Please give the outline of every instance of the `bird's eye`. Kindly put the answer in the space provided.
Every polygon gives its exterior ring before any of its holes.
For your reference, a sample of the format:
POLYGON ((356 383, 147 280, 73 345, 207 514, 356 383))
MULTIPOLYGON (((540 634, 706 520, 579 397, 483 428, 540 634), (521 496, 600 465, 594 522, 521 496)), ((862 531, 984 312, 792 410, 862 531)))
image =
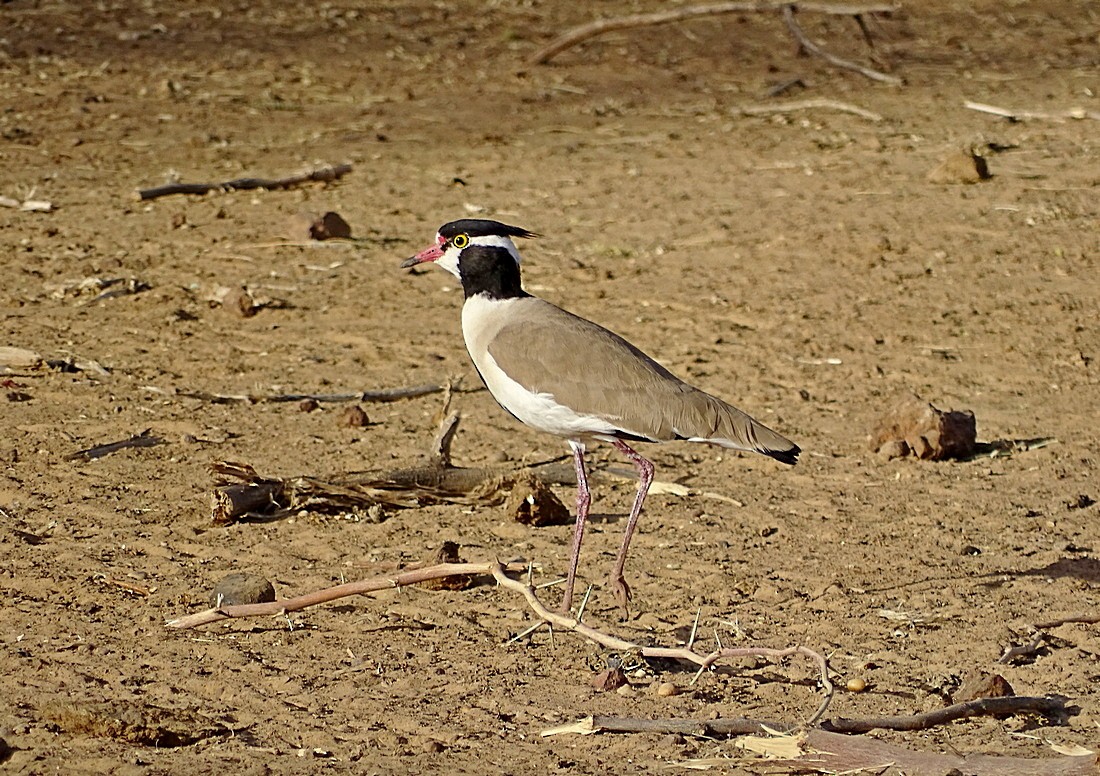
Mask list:
POLYGON ((451 244, 458 249, 463 249, 468 246, 470 241, 468 235, 463 233, 457 235, 451 240, 451 244))

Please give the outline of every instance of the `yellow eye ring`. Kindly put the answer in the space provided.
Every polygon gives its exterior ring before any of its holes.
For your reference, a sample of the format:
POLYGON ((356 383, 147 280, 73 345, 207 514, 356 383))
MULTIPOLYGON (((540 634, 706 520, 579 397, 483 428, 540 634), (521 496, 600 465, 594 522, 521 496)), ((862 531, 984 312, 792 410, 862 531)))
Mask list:
POLYGON ((470 240, 467 234, 458 234, 451 241, 453 246, 459 249, 463 249, 469 245, 470 240))

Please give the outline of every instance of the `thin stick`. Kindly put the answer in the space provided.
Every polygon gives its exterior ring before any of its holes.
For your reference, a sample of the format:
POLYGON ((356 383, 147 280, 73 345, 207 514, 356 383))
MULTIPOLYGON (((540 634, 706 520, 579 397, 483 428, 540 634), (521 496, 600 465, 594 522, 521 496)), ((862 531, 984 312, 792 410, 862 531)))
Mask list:
POLYGON ((1032 624, 1030 627, 1035 631, 1030 642, 1026 644, 1008 646, 997 662, 1003 664, 1007 664, 1019 657, 1028 657, 1036 654, 1046 641, 1046 635, 1043 631, 1074 623, 1085 624, 1095 624, 1100 623, 1100 615, 1072 615, 1032 624))
POLYGON ((789 102, 775 105, 758 105, 735 107, 730 110, 731 115, 745 115, 750 116, 792 112, 811 109, 829 109, 853 114, 874 122, 883 121, 883 116, 851 104, 835 100, 819 98, 789 102))
POLYGON ((907 715, 883 716, 854 719, 837 718, 824 721, 821 727, 834 732, 850 734, 868 732, 875 729, 885 729, 903 731, 923 730, 958 720, 979 716, 996 716, 1009 714, 1036 713, 1047 715, 1066 714, 1065 701, 1055 697, 1009 696, 1007 697, 981 698, 929 711, 907 715))
POLYGON ((145 201, 176 194, 202 195, 214 191, 225 191, 259 189, 273 190, 290 188, 308 182, 331 182, 350 172, 353 167, 349 164, 339 164, 277 179, 251 178, 242 178, 224 182, 199 184, 174 183, 137 191, 139 200, 145 201))
POLYGON ((445 563, 388 576, 382 576, 336 586, 293 598, 263 603, 214 608, 168 621, 166 625, 171 628, 188 629, 233 618, 261 616, 278 616, 349 596, 403 587, 443 577, 458 575, 492 575, 500 586, 522 595, 541 622, 549 625, 552 634, 555 627, 577 634, 607 648, 622 652, 632 651, 648 658, 663 658, 686 661, 706 670, 725 658, 762 657, 778 660, 795 655, 802 655, 811 659, 818 667, 824 696, 816 711, 803 725, 812 726, 821 718, 831 701, 834 690, 826 659, 807 647, 797 646, 781 649, 762 647, 750 647, 715 650, 705 655, 685 647, 677 648, 645 646, 605 633, 582 623, 570 615, 549 610, 537 596, 537 591, 530 584, 510 577, 508 572, 523 572, 523 566, 519 564, 504 565, 498 561, 481 563, 445 563))
POLYGON ((151 429, 147 429, 138 434, 122 440, 86 448, 65 456, 65 460, 94 460, 126 448, 138 448, 155 446, 164 443, 163 439, 151 435, 151 429))
POLYGON ((354 401, 383 403, 418 397, 447 390, 447 386, 439 384, 425 384, 407 387, 350 393, 326 394, 311 394, 307 393, 258 395, 250 394, 226 394, 181 390, 171 391, 149 386, 145 389, 154 392, 198 399, 215 403, 226 403, 241 402, 253 404, 260 403, 276 403, 297 402, 308 399, 323 403, 333 403, 354 401))
POLYGON ((787 4, 782 7, 782 15, 789 29, 803 50, 821 58, 837 67, 854 71, 861 74, 870 79, 897 85, 903 85, 902 79, 858 64, 829 53, 813 42, 805 33, 795 19, 795 14, 799 7, 795 4, 787 4))
MULTIPOLYGON (((885 4, 859 5, 836 5, 808 2, 790 3, 768 2, 725 2, 713 4, 691 6, 662 12, 626 16, 599 20, 576 27, 560 35, 529 58, 526 66, 532 66, 544 64, 563 51, 591 38, 613 31, 664 24, 697 18, 734 13, 763 12, 776 12, 790 8, 823 14, 859 16, 870 14, 888 14, 897 10, 897 6, 885 4)), ((877 75, 862 74, 882 80, 893 78, 874 71, 868 71, 877 75)), ((848 67, 851 63, 840 66, 848 67)))
POLYGON ((1023 121, 1028 119, 1061 121, 1067 119, 1080 120, 1085 119, 1100 120, 1100 111, 1090 111, 1080 108, 1073 108, 1068 110, 1056 112, 1015 111, 979 102, 965 101, 964 108, 1001 117, 1013 122, 1023 121))
POLYGON ((498 565, 492 572, 499 585, 523 595, 529 606, 539 618, 565 631, 573 632, 607 648, 619 651, 635 651, 647 658, 664 658, 684 661, 697 665, 702 669, 710 668, 723 659, 750 657, 765 657, 777 661, 797 654, 811 659, 818 667, 824 696, 816 711, 804 724, 809 727, 817 723, 828 707, 834 692, 826 659, 820 654, 802 646, 795 646, 783 649, 760 647, 729 648, 716 650, 704 655, 686 647, 676 648, 645 646, 604 633, 578 621, 568 614, 550 610, 541 602, 533 588, 507 576, 503 567, 498 565))
MULTIPOLYGON (((1066 713, 1065 701, 1054 697, 1011 696, 977 699, 930 711, 904 715, 873 717, 854 719, 837 718, 822 721, 821 729, 836 733, 853 734, 864 733, 877 729, 904 731, 924 730, 966 718, 1031 713, 1058 716, 1066 713)), ((711 720, 681 719, 677 718, 653 719, 592 715, 590 724, 592 731, 621 732, 670 733, 705 736, 734 735, 793 732, 798 727, 789 723, 736 718, 723 718, 711 720)))
POLYGON ((193 628, 227 619, 262 616, 276 616, 300 610, 346 597, 402 587, 454 575, 492 575, 497 568, 504 568, 498 561, 484 563, 446 563, 406 571, 390 576, 381 576, 344 584, 296 597, 264 603, 239 605, 210 609, 166 622, 167 627, 183 629, 193 628))
POLYGON ((1100 623, 1100 614, 1091 614, 1089 615, 1074 615, 1050 620, 1033 624, 1033 628, 1042 630, 1055 628, 1065 624, 1079 623, 1082 624, 1095 624, 1100 623))

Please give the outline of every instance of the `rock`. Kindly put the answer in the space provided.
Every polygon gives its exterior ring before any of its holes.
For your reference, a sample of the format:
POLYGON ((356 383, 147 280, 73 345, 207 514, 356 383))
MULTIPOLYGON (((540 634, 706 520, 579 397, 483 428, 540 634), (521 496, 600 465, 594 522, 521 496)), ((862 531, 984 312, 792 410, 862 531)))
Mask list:
POLYGON ((964 678, 959 688, 952 698, 953 703, 959 703, 983 698, 1006 697, 1015 695, 1014 690, 1004 677, 998 674, 992 674, 981 670, 977 670, 964 678))
POLYGON ((627 679, 622 669, 616 666, 605 670, 597 674, 590 681, 591 685, 597 690, 603 692, 615 691, 622 687, 627 685, 627 679))
POLYGON ((210 598, 211 606, 216 607, 272 602, 276 600, 276 592, 271 582, 265 578, 256 574, 236 572, 223 577, 215 586, 210 598))
POLYGON ((870 448, 886 458, 901 457, 909 453, 922 460, 940 460, 952 458, 964 458, 974 454, 976 447, 976 422, 974 414, 969 411, 943 411, 915 396, 911 396, 900 403, 877 422, 870 436, 870 448))
POLYGON ((308 212, 299 213, 291 218, 287 234, 290 239, 297 240, 305 240, 309 239, 320 241, 337 238, 347 239, 351 237, 351 228, 344 218, 335 212, 330 211, 320 215, 308 212))
POLYGON ((340 414, 339 421, 339 425, 346 427, 355 428, 366 427, 369 423, 369 417, 363 408, 359 405, 354 405, 347 408, 340 414))
POLYGON ((573 521, 568 509, 546 484, 533 475, 528 474, 518 478, 505 504, 505 512, 516 521, 525 525, 540 526, 569 524, 573 521))
POLYGON ((932 170, 927 174, 927 180, 932 183, 943 184, 974 184, 992 177, 985 159, 970 149, 960 149, 950 153, 932 170))

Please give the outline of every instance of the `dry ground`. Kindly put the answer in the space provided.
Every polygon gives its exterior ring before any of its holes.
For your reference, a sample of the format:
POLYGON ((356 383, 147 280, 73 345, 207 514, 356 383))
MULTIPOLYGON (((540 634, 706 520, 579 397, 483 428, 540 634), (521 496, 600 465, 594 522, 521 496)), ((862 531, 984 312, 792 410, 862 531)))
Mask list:
MULTIPOLYGON (((370 427, 340 427, 338 405, 304 413, 293 404, 213 404, 171 391, 337 393, 473 376, 459 334, 460 293, 446 274, 401 272, 396 266, 452 218, 480 212, 545 234, 524 247, 528 288, 627 335, 674 370, 797 439, 806 452, 797 468, 686 444, 651 449, 660 477, 739 501, 663 495, 650 499, 628 570, 636 608, 625 622, 599 586, 587 617, 627 637, 675 645, 699 610, 707 643, 803 644, 830 654, 839 682, 862 677, 869 691, 839 695, 829 714, 847 716, 934 709, 969 672, 998 669, 1020 694, 1063 693, 1080 710, 1062 727, 1031 718, 985 719, 885 738, 922 750, 1053 756, 1048 743, 1094 746, 1100 738, 1100 628, 1066 624, 1038 656, 1007 667, 994 662, 1029 622, 1100 607, 1099 417, 1100 409, 1100 121, 1002 120, 961 107, 969 99, 1030 111, 1100 110, 1100 13, 1090 0, 1032 0, 917 3, 873 27, 878 49, 869 53, 850 20, 803 14, 806 31, 839 54, 890 69, 908 82, 895 88, 796 55, 779 17, 756 13, 607 35, 518 75, 524 59, 558 32, 594 16, 660 8, 657 2, 559 3, 145 2, 14 1, 0 7, 0 195, 52 201, 54 213, 0 209, 2 344, 84 364, 83 371, 8 369, 0 441, 0 721, 10 773, 632 773, 700 756, 731 756, 730 773, 760 768, 725 742, 643 735, 539 738, 542 729, 591 714, 800 719, 817 701, 807 665, 735 664, 672 699, 655 696, 656 681, 687 682, 691 673, 663 665, 622 693, 594 692, 587 644, 565 635, 503 645, 530 620, 520 601, 486 583, 466 592, 394 591, 294 615, 182 632, 166 630, 164 620, 202 608, 215 581, 233 570, 265 574, 285 596, 385 571, 455 539, 469 560, 522 557, 542 563, 541 582, 565 568, 568 527, 524 528, 491 507, 390 510, 382 522, 314 516, 217 528, 209 522, 210 460, 245 460, 269 475, 326 474, 416 464, 433 432, 437 396, 369 407, 370 427), (942 463, 879 459, 865 445, 873 419, 912 390, 941 406, 973 409, 982 441, 1055 437, 1056 444, 1012 455, 942 463), (56 702, 191 712, 234 733, 162 749, 81 733, 56 722, 56 702), (343 160, 355 170, 335 185, 135 201, 132 192, 176 174, 188 182, 286 173, 343 160), (340 211, 363 241, 351 245, 273 246, 299 210, 340 211), (930 184, 925 175, 952 150, 986 144, 993 178, 977 185, 930 184), (737 107, 810 98, 839 99, 883 115, 882 122, 824 109, 746 118, 737 107), (245 285, 286 303, 245 319, 206 301, 220 287, 245 285), (71 452, 147 430, 167 443, 79 462, 71 452), (70 286, 85 278, 137 279, 142 291, 97 299, 70 286), (805 87, 769 100, 768 87, 798 76, 805 87)), ((459 394, 465 418, 453 450, 461 464, 548 459, 565 453, 563 443, 517 426, 483 391, 459 394)), ((632 485, 600 485, 582 571, 598 584, 613 557, 632 485)))

